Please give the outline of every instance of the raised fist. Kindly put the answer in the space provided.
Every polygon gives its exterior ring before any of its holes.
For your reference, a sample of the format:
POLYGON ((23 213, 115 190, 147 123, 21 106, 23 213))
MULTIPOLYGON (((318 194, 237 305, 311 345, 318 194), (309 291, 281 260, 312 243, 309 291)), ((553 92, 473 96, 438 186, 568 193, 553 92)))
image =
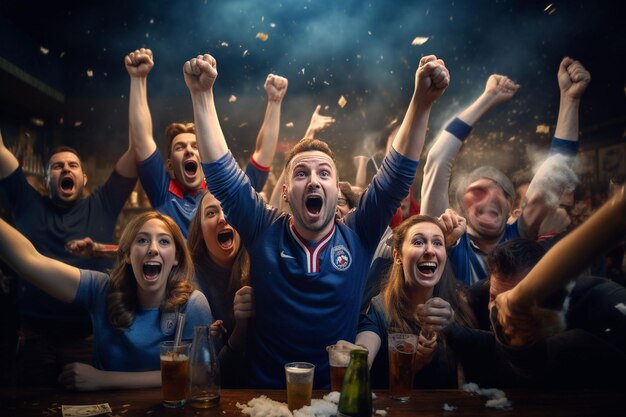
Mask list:
POLYGON ((424 102, 424 104, 430 105, 441 96, 450 83, 450 75, 442 60, 433 55, 423 57, 420 61, 419 66, 416 72, 415 81, 415 95, 424 102))
POLYGON ((126 56, 124 60, 125 66, 128 72, 131 77, 146 77, 152 69, 154 65, 154 61, 152 52, 150 49, 142 48, 132 52, 126 56))
POLYGON ((265 90, 267 93, 269 101, 281 102, 287 90, 288 86, 288 81, 286 78, 273 74, 269 74, 266 79, 264 86, 265 90))
POLYGON ((591 80, 590 74, 579 61, 574 60, 569 57, 565 57, 561 62, 558 72, 558 83, 562 94, 572 99, 580 99, 591 80))
POLYGON ((202 92, 211 90, 217 76, 217 66, 215 58, 208 54, 204 54, 185 62, 183 69, 185 82, 191 92, 202 92))
POLYGON ((506 76, 494 74, 488 78, 485 89, 485 94, 490 95, 495 100, 495 104, 499 104, 510 100, 516 93, 520 86, 506 76))

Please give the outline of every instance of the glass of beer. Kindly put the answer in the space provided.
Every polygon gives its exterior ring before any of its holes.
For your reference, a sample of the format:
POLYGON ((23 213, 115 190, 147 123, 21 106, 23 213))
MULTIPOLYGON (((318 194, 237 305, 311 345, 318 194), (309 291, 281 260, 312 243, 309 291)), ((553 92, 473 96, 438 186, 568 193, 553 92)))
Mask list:
POLYGON ((288 407, 290 411, 296 410, 311 404, 313 379, 314 375, 315 365, 305 362, 292 362, 285 365, 286 382, 287 388, 288 407))
POLYGON ((417 344, 417 336, 412 334, 396 333, 389 333, 388 338, 389 374, 389 390, 391 398, 402 401, 408 401, 413 386, 414 368, 414 363, 417 344))
POLYGON ((331 382, 331 391, 336 391, 341 392, 345 374, 349 364, 351 348, 349 347, 338 345, 332 345, 327 347, 327 349, 329 356, 330 374, 331 382))
POLYGON ((189 365, 189 356, 191 343, 187 342, 180 342, 176 347, 173 341, 165 341, 160 344, 160 356, 162 387, 162 394, 163 398, 162 403, 165 407, 172 408, 176 408, 184 406, 189 396, 190 390, 189 365))

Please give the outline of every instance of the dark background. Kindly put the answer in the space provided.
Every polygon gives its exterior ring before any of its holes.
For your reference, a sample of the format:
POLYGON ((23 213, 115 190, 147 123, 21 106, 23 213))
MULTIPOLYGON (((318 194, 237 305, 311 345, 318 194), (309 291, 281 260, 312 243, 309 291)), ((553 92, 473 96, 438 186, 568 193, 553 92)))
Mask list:
MULTIPOLYGON (((6 145, 19 144, 18 152, 30 143, 35 155, 45 159, 51 146, 62 143, 75 146, 82 154, 92 179, 103 179, 127 145, 128 76, 123 65, 123 56, 139 47, 151 47, 155 56, 155 67, 147 80, 156 141, 163 150, 164 127, 172 121, 192 120, 191 102, 181 72, 184 61, 200 53, 209 52, 217 58, 219 75, 215 88, 218 112, 229 144, 240 159, 248 158, 264 113, 266 96, 262 86, 267 73, 274 72, 289 78, 289 88, 283 106, 280 136, 283 150, 303 135, 315 105, 329 106, 322 113, 334 116, 338 122, 322 135, 340 156, 343 179, 353 180, 352 155, 376 153, 381 131, 406 108, 413 88, 415 70, 420 57, 432 53, 444 59, 451 73, 451 87, 433 108, 427 146, 444 124, 482 92, 489 73, 506 74, 523 85, 515 99, 481 121, 464 150, 458 167, 492 163, 509 173, 532 164, 535 151, 547 148, 556 120, 559 98, 556 74, 560 60, 567 54, 581 61, 592 73, 592 81, 581 106, 581 148, 598 152, 608 145, 625 144, 626 119, 624 54, 625 38, 623 15, 618 2, 579 0, 568 1, 496 0, 456 1, 373 1, 356 0, 334 1, 171 0, 163 1, 4 1, 0 7, 0 124, 6 145), (430 38, 421 46, 410 45, 416 35, 430 38), (549 125, 549 134, 537 133, 537 125, 549 125), (265 43, 255 37, 259 31, 270 35, 265 43), (343 109, 336 104, 342 94, 348 101, 343 109), (227 101, 232 94, 238 98, 233 104, 227 101)), ((597 166, 594 179, 603 178, 597 166)), ((603 154, 595 153, 596 163, 603 154)))

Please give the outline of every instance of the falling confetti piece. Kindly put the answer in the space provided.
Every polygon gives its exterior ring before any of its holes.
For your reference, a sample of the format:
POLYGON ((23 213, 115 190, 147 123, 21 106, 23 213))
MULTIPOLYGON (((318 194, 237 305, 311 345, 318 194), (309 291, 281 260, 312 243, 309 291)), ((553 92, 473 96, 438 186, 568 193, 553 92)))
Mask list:
POLYGON ((75 121, 74 123, 74 127, 78 127, 82 126, 82 121, 75 121))
POLYGON ((228 42, 226 42, 224 41, 219 44, 223 47, 227 47, 229 46, 228 42))
POLYGON ((548 14, 549 15, 551 15, 556 12, 556 8, 552 3, 550 4, 544 8, 544 12, 548 14))
POLYGON ((330 85, 331 84, 327 81, 324 81, 322 82, 326 85, 330 85))
POLYGON ((34 117, 32 117, 31 120, 34 125, 39 126, 43 126, 45 124, 44 120, 34 117))
POLYGON ((415 46, 419 46, 424 44, 425 43, 429 40, 429 37, 415 37, 412 42, 411 44, 415 46))
POLYGON ((49 53, 49 49, 44 47, 45 46, 40 46, 40 51, 43 55, 47 55, 49 53))
POLYGON ((237 97, 235 95, 231 95, 229 98, 229 103, 232 103, 237 101, 237 97))
POLYGON ((343 95, 339 98, 338 103, 341 108, 344 108, 347 103, 347 101, 346 99, 343 95))
POLYGON ((145 36, 147 38, 149 38, 150 34, 149 36, 149 33, 146 33, 145 36))
POLYGON ((65 54, 65 53, 66 52, 62 51, 59 56, 61 58, 63 58, 65 54))
POLYGON ((259 32, 256 34, 256 38, 257 38, 264 42, 268 40, 269 36, 267 33, 259 32))
POLYGON ((248 55, 248 49, 244 50, 244 51, 242 55, 242 57, 244 57, 248 55))
POLYGON ((274 23, 270 23, 270 27, 273 28, 277 27, 276 26, 276 24, 274 23))
POLYGON ((549 134, 550 129, 549 126, 550 125, 541 124, 536 126, 536 133, 543 134, 549 134))
POLYGON ((152 17, 149 21, 150 24, 153 24, 154 23, 154 19, 152 17))
POLYGON ((289 122, 284 125, 289 128, 293 128, 294 127, 294 123, 293 122, 289 122))
POLYGON ((93 70, 91 69, 87 69, 86 72, 87 76, 89 77, 93 77, 93 70))
POLYGON ((241 123, 238 127, 241 128, 246 126, 249 124, 246 122, 241 123))

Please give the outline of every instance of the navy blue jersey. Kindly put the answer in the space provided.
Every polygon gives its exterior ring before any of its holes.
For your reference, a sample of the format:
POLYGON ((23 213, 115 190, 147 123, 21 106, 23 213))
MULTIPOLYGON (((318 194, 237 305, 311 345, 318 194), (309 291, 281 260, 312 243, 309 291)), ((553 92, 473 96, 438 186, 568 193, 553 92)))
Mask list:
POLYGON ((249 253, 251 266, 250 279, 255 292, 256 314, 249 327, 247 353, 251 363, 252 385, 277 388, 285 386, 284 364, 293 361, 305 361, 316 364, 314 386, 320 388, 329 386, 328 356, 325 348, 341 339, 355 341, 360 303, 372 255, 387 225, 404 197, 408 194, 418 163, 392 150, 366 191, 358 208, 350 213, 341 221, 336 221, 331 231, 318 242, 308 242, 296 232, 291 216, 265 204, 256 193, 230 153, 212 163, 203 164, 208 186, 220 201, 228 222, 237 229, 249 253))

